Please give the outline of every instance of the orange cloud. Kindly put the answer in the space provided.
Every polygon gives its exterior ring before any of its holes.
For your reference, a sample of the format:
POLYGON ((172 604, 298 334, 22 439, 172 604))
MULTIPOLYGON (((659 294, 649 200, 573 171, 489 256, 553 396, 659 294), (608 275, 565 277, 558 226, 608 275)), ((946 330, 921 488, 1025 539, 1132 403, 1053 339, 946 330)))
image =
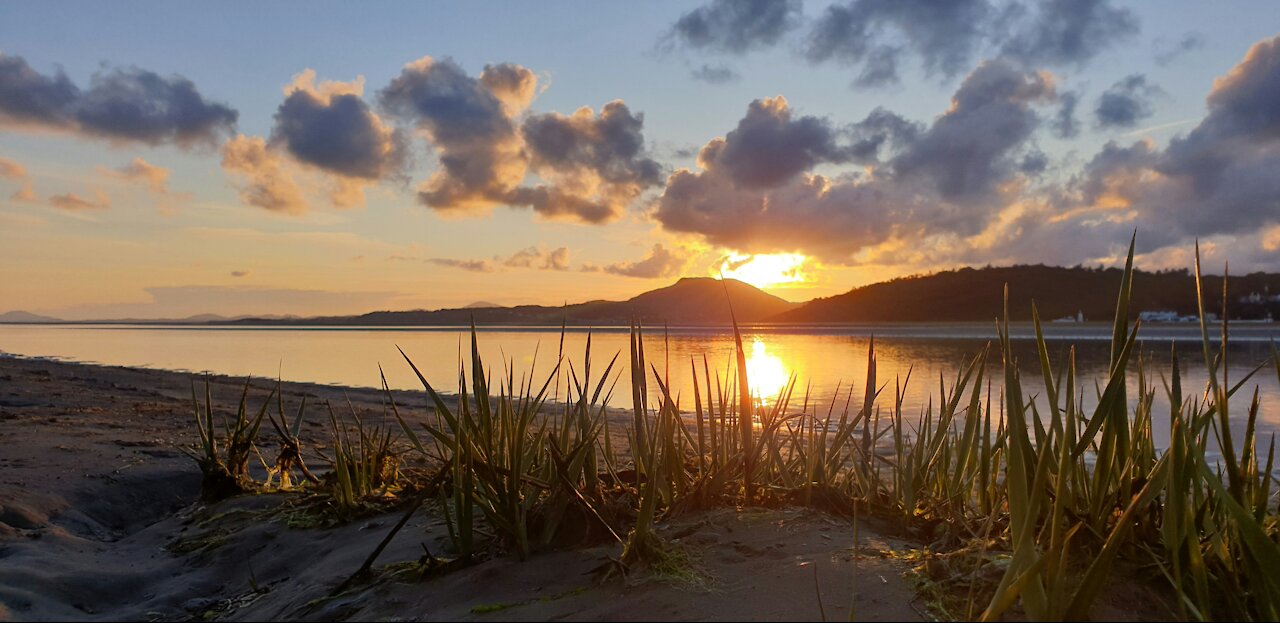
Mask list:
POLYGON ((72 192, 49 197, 49 203, 55 207, 62 209, 71 211, 94 210, 104 210, 110 208, 110 201, 108 196, 104 193, 100 191, 95 191, 95 198, 91 200, 83 198, 72 192))

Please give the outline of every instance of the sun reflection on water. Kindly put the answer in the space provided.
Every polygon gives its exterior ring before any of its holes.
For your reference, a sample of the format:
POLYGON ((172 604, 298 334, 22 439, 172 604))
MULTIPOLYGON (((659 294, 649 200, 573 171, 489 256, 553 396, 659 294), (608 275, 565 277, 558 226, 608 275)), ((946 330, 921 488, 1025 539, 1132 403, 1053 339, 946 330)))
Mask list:
POLYGON ((765 342, 757 338, 753 340, 750 353, 747 357, 747 370, 751 391, 766 403, 772 403, 784 389, 789 379, 789 375, 783 363, 782 359, 768 352, 765 342))

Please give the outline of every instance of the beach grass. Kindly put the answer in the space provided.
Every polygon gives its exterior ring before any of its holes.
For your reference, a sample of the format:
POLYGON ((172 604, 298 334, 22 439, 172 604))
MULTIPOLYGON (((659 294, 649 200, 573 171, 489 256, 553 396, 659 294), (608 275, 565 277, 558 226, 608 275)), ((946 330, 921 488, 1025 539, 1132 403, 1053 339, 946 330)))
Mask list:
MULTIPOLYGON (((712 508, 802 505, 849 518, 852 541, 857 517, 889 519, 909 535, 933 535, 925 556, 945 557, 947 570, 932 582, 951 597, 953 617, 995 620, 1016 608, 1029 620, 1087 619, 1118 565, 1147 569, 1165 579, 1171 609, 1187 620, 1275 620, 1280 618, 1280 522, 1274 490, 1274 440, 1257 439, 1258 393, 1246 401, 1248 376, 1230 380, 1226 364, 1230 325, 1201 323, 1201 353, 1210 374, 1205 388, 1185 388, 1176 348, 1161 371, 1135 356, 1140 324, 1129 322, 1133 271, 1132 243, 1119 289, 1106 379, 1079 379, 1073 349, 1057 361, 1048 348, 1033 306, 1037 363, 1044 393, 1027 395, 1009 338, 1007 292, 1004 318, 997 320, 997 340, 938 381, 935 397, 919 413, 907 414, 902 399, 913 377, 878 378, 874 339, 868 349, 866 378, 825 404, 817 404, 794 376, 771 401, 752 391, 741 334, 734 322, 734 356, 722 369, 702 360, 653 362, 645 353, 645 328, 633 323, 626 371, 617 352, 602 369, 594 370, 590 336, 580 361, 559 349, 551 373, 540 377, 505 360, 494 370, 482 360, 475 327, 451 397, 441 394, 402 350, 433 406, 428 414, 404 413, 387 391, 388 403, 406 447, 438 467, 430 487, 421 487, 447 518, 453 551, 462 561, 505 552, 524 560, 545 550, 594 542, 617 542, 621 552, 606 572, 662 569, 681 554, 658 536, 660 522, 682 514, 712 508), (631 405, 626 418, 611 418, 607 406, 623 373, 630 375, 631 405), (672 395, 670 377, 690 373, 694 396, 672 395), (1153 421, 1168 417, 1170 436, 1158 439, 1153 421), (1169 414, 1155 413, 1157 391, 1168 397, 1169 414)), ((396 436, 386 427, 367 427, 353 413, 356 435, 345 434, 334 415, 331 463, 338 485, 329 493, 342 505, 386 487, 384 457, 395 455, 396 436)), ((256 431, 263 417, 247 415, 243 404, 220 455, 209 409, 197 410, 201 464, 235 465, 230 449, 256 431)), ((1197 287, 1202 320, 1210 296, 1197 287)))

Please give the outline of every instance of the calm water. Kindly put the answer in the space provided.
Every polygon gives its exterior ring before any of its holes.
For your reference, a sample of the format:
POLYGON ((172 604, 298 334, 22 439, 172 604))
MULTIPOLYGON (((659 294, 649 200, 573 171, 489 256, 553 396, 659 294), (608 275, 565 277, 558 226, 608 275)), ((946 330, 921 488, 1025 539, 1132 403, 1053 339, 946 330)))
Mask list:
MULTIPOLYGON (((395 348, 401 346, 438 390, 452 392, 456 386, 459 351, 470 348, 465 328, 280 328, 77 325, 0 325, 0 353, 84 362, 261 377, 353 386, 379 387, 379 363, 393 388, 419 389, 418 382, 395 348)), ((826 406, 840 387, 841 405, 851 384, 855 405, 862 399, 870 337, 875 334, 879 381, 890 383, 882 397, 892 399, 895 378, 903 379, 912 370, 904 404, 913 413, 937 398, 940 373, 952 384, 957 370, 995 337, 992 325, 956 324, 839 326, 835 327, 755 328, 743 333, 752 387, 768 398, 775 396, 792 373, 798 376, 797 401, 807 383, 814 401, 826 406)), ((646 355, 661 371, 669 361, 672 388, 691 408, 690 357, 697 359, 700 375, 703 355, 722 374, 733 353, 732 333, 705 329, 672 329, 666 337, 658 330, 646 333, 646 355)), ((480 330, 480 343, 486 365, 500 373, 503 361, 513 362, 516 380, 531 373, 541 383, 554 365, 560 340, 560 329, 496 328, 480 330)), ((1188 394, 1200 393, 1206 378, 1197 328, 1186 326, 1143 327, 1141 347, 1149 370, 1156 372, 1158 405, 1167 405, 1157 373, 1168 375, 1171 344, 1177 341, 1188 394)), ((1094 380, 1103 383, 1108 357, 1109 326, 1085 324, 1047 326, 1055 367, 1064 364, 1069 346, 1076 346, 1079 379, 1089 401, 1094 380)), ((598 376, 615 353, 621 353, 615 373, 622 371, 612 403, 629 407, 628 336, 625 327, 592 331, 593 375, 598 376)), ((1234 331, 1229 360, 1233 383, 1260 363, 1269 362, 1273 327, 1243 325, 1234 331)), ((1280 387, 1274 369, 1265 367, 1233 401, 1233 413, 1244 416, 1255 384, 1262 397, 1260 428, 1264 434, 1280 429, 1280 387)), ((1014 326, 1015 345, 1028 395, 1043 390, 1029 326, 1014 326)), ((566 356, 580 374, 587 330, 570 329, 563 339, 566 356)), ((1157 424, 1166 419, 1166 406, 1157 411, 1157 424)), ((998 359, 990 370, 998 375, 998 359)))

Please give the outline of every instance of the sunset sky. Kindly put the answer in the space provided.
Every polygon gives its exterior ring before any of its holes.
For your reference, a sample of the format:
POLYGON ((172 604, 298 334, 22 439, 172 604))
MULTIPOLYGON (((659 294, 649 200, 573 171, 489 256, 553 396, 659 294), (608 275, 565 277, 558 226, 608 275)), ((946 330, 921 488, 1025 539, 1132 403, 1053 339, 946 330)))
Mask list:
POLYGON ((1215 268, 1228 259, 1234 272, 1280 269, 1280 6, 1273 2, 954 1, 704 1, 700 2, 232 3, 0 3, 0 312, 17 309, 69 318, 176 317, 199 313, 311 315, 461 306, 477 301, 548 304, 630 296, 685 276, 736 275, 797 302, 891 277, 965 265, 1114 263, 1135 227, 1144 268, 1186 267, 1197 236, 1215 268))

